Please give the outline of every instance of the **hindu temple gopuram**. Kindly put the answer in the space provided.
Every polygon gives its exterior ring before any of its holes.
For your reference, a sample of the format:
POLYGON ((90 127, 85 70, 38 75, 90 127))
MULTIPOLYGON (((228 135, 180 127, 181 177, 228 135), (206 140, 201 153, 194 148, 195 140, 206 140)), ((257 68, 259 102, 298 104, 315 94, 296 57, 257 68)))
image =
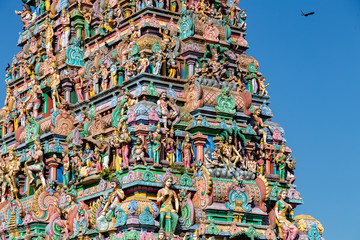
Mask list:
POLYGON ((0 143, 1 202, 0 207, 0 236, 2 240, 58 240, 69 239, 92 240, 245 240, 250 239, 321 240, 324 229, 320 222, 308 215, 294 215, 294 209, 304 202, 294 184, 295 159, 284 137, 284 129, 272 120, 266 77, 259 72, 259 62, 245 53, 249 46, 246 40, 246 13, 236 0, 23 0, 23 8, 15 11, 24 25, 17 44, 21 50, 12 59, 6 69, 6 94, 5 105, 0 111, 1 138, 0 143))

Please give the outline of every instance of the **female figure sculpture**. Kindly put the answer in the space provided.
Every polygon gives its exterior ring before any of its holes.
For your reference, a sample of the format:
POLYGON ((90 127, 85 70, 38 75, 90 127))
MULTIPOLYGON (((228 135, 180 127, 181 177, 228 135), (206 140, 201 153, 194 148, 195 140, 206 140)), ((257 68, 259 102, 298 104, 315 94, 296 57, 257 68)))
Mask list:
POLYGON ((172 176, 167 176, 164 183, 164 187, 158 191, 157 196, 157 202, 161 204, 160 211, 160 217, 159 221, 160 225, 160 230, 164 230, 164 231, 167 235, 172 233, 175 231, 178 221, 179 216, 178 215, 179 205, 179 201, 177 195, 175 191, 170 189, 171 185, 173 184, 173 180, 172 176), (175 204, 175 208, 174 209, 173 203, 175 204))
POLYGON ((150 142, 152 142, 153 158, 154 165, 159 165, 160 161, 161 142, 161 131, 160 122, 159 122, 156 128, 154 133, 150 133, 149 138, 150 142))
POLYGON ((192 157, 195 156, 193 151, 192 146, 190 139, 189 133, 187 133, 185 137, 184 142, 183 141, 181 149, 182 153, 182 157, 185 168, 188 169, 190 168, 191 162, 192 157))
POLYGON ((279 232, 279 238, 285 240, 294 240, 296 237, 298 232, 298 228, 288 220, 287 216, 290 216, 290 219, 293 214, 293 209, 290 204, 286 203, 285 201, 287 193, 287 191, 285 190, 281 190, 278 197, 279 199, 276 203, 275 208, 276 220, 279 232))

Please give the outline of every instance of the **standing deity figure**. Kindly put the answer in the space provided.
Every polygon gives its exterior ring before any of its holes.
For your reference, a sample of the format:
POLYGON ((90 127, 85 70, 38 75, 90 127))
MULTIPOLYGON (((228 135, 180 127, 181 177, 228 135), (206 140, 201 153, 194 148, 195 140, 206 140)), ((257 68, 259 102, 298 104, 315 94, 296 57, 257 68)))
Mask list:
POLYGON ((60 217, 55 220, 55 224, 62 229, 63 235, 63 239, 67 239, 71 236, 73 232, 75 219, 77 216, 79 208, 81 208, 81 204, 80 204, 76 201, 77 195, 77 193, 75 189, 72 190, 66 194, 66 198, 68 205, 67 205, 63 208, 60 207, 58 202, 57 206, 57 210, 60 217))
POLYGON ((161 93, 160 96, 159 101, 158 99, 157 104, 160 108, 161 112, 161 116, 163 120, 164 125, 164 129, 167 130, 167 125, 169 114, 169 110, 168 108, 169 104, 166 98, 167 98, 167 94, 165 91, 161 93))
POLYGON ((258 83, 258 91, 257 93, 262 96, 264 95, 266 96, 268 95, 268 91, 266 90, 266 86, 267 88, 270 84, 271 83, 265 84, 266 79, 265 77, 261 77, 258 83))
POLYGON ((138 103, 138 98, 135 99, 131 93, 127 91, 125 91, 124 95, 125 99, 125 103, 123 105, 121 109, 120 115, 120 119, 118 127, 119 129, 124 125, 125 125, 127 118, 127 113, 129 109, 137 103, 138 103))
POLYGON ((234 169, 235 168, 238 161, 244 162, 241 155, 240 154, 232 143, 232 138, 233 137, 229 136, 228 141, 223 144, 220 150, 221 155, 219 156, 227 167, 230 173, 234 171, 233 170, 231 167, 231 162, 232 164, 234 169))
MULTIPOLYGON (((24 111, 24 114, 21 115, 22 118, 23 116, 22 120, 26 120, 25 119, 25 112, 29 113, 28 112, 32 111, 32 114, 34 118, 37 118, 39 109, 40 109, 41 104, 42 94, 43 93, 39 84, 38 84, 36 79, 32 79, 32 87, 30 91, 28 93, 25 100, 20 107, 21 111, 24 111)), ((21 125, 24 126, 25 126, 25 121, 21 121, 21 125)))
POLYGON ((267 141, 267 133, 266 128, 273 129, 268 125, 263 123, 263 121, 261 117, 260 118, 261 110, 260 108, 259 108, 255 110, 252 115, 252 119, 251 124, 253 128, 258 135, 262 135, 262 137, 265 144, 267 141))
POLYGON ((160 226, 160 230, 162 230, 168 235, 169 235, 173 234, 176 228, 178 221, 179 201, 177 195, 175 191, 170 189, 173 183, 173 179, 172 176, 167 176, 165 179, 164 183, 164 187, 158 191, 157 196, 157 202, 161 204, 160 207, 160 217, 159 222, 160 226))
POLYGON ((121 144, 120 133, 118 129, 115 129, 110 140, 110 146, 114 149, 113 152, 113 160, 116 171, 120 171, 121 169, 121 144))
POLYGON ((148 68, 149 66, 149 61, 147 57, 146 58, 145 53, 142 52, 140 55, 140 59, 138 61, 138 70, 137 68, 138 74, 145 72, 148 68))
POLYGON ((58 110, 57 109, 57 103, 62 103, 61 98, 58 91, 58 87, 60 86, 60 76, 57 72, 56 65, 55 61, 53 61, 50 66, 50 74, 51 74, 49 82, 51 82, 48 84, 45 80, 45 84, 46 86, 51 88, 53 105, 54 111, 58 110))
POLYGON ((294 240, 296 237, 298 232, 298 228, 292 223, 290 221, 293 215, 293 209, 290 204, 286 203, 285 198, 286 200, 287 192, 286 190, 281 190, 279 193, 278 199, 279 199, 276 203, 275 208, 276 222, 278 227, 279 233, 279 239, 288 240, 294 240), (287 217, 288 215, 289 219, 287 217))
MULTIPOLYGON (((92 76, 93 92, 94 95, 98 94, 100 92, 99 89, 99 79, 100 77, 98 73, 95 68, 96 67, 92 67, 91 72, 92 76)), ((91 96, 93 96, 92 94, 91 96)))
POLYGON ((64 168, 63 173, 63 186, 67 188, 69 184, 71 177, 71 170, 72 168, 70 159, 69 155, 68 150, 62 152, 62 162, 59 159, 59 163, 62 163, 64 168))
POLYGON ((145 158, 145 147, 141 138, 138 137, 136 140, 136 145, 132 147, 132 155, 134 163, 134 166, 136 166, 138 161, 142 161, 146 167, 147 164, 145 158))
POLYGON ((114 20, 114 14, 113 10, 110 5, 109 3, 107 6, 107 9, 102 13, 103 19, 103 25, 104 29, 108 32, 111 32, 113 30, 114 20))
POLYGON ((8 183, 6 180, 6 175, 8 171, 8 168, 4 158, 0 157, 0 172, 1 190, 1 202, 5 201, 6 196, 6 192, 8 183))
POLYGON ((42 185, 42 186, 46 186, 46 182, 43 171, 44 170, 43 153, 41 146, 39 142, 35 141, 34 146, 34 151, 32 154, 30 151, 30 159, 25 162, 25 167, 27 171, 27 174, 29 178, 29 185, 31 185, 34 181, 35 180, 33 174, 37 172, 41 181, 42 185), (30 161, 34 162, 34 164, 29 166, 28 164, 30 161))
POLYGON ((111 86, 113 87, 119 84, 122 84, 122 82, 120 83, 118 83, 118 77, 117 73, 118 69, 116 64, 113 64, 110 68, 110 74, 111 82, 111 86))
POLYGON ((63 50, 64 49, 68 47, 69 43, 71 29, 70 26, 70 16, 69 12, 67 12, 64 8, 62 11, 62 15, 60 19, 62 26, 61 42, 61 46, 63 50))
POLYGON ((11 90, 9 86, 8 86, 6 90, 6 93, 5 104, 4 104, 6 108, 7 112, 11 112, 15 106, 16 102, 16 99, 14 95, 12 90, 11 90))
POLYGON ((109 72, 104 64, 103 65, 102 63, 101 68, 100 74, 102 79, 101 87, 101 91, 104 91, 108 89, 109 77, 109 72))
POLYGON ((75 80, 71 78, 70 79, 70 75, 69 77, 70 81, 74 84, 75 93, 76 93, 78 100, 78 102, 84 101, 83 88, 84 87, 83 78, 80 76, 75 80))
POLYGON ((168 77, 173 78, 175 78, 177 74, 178 66, 177 67, 176 57, 174 51, 169 47, 168 46, 169 50, 167 54, 168 59, 167 61, 167 65, 169 68, 169 73, 168 77))
POLYGON ((101 133, 98 140, 100 144, 99 151, 101 154, 102 163, 102 167, 105 169, 107 169, 109 168, 110 160, 110 143, 106 142, 103 135, 101 133))
POLYGON ((165 140, 163 143, 165 148, 166 155, 166 159, 170 164, 170 166, 173 166, 175 162, 175 158, 176 146, 178 145, 175 140, 174 137, 174 129, 172 126, 171 129, 165 140))
POLYGON ((53 26, 49 21, 48 19, 47 21, 46 19, 45 24, 46 29, 44 34, 43 35, 44 39, 45 37, 45 46, 47 54, 52 53, 53 49, 52 45, 53 41, 54 33, 53 26))
POLYGON ((192 156, 193 158, 195 155, 192 148, 192 142, 191 144, 189 133, 187 132, 183 142, 181 146, 182 155, 182 159, 184 164, 184 166, 186 169, 190 169, 191 165, 192 156))
POLYGON ((107 229, 108 227, 108 221, 107 217, 110 216, 115 216, 115 213, 116 209, 121 202, 125 199, 125 194, 121 187, 121 186, 118 179, 117 178, 113 178, 110 180, 110 184, 112 188, 112 192, 110 194, 107 198, 107 200, 103 208, 102 209, 101 214, 96 220, 96 226, 98 230, 102 231, 107 229))
POLYGON ((163 62, 165 59, 165 55, 161 49, 155 53, 153 57, 153 66, 154 64, 153 73, 155 75, 161 75, 161 71, 163 63, 163 62))
POLYGON ((149 133, 149 136, 148 136, 150 143, 151 141, 153 159, 154 165, 159 165, 160 163, 161 142, 161 137, 162 139, 161 133, 161 129, 160 122, 158 122, 158 124, 156 128, 154 133, 149 133))
POLYGON ((14 194, 12 195, 16 198, 18 198, 18 193, 19 191, 16 184, 15 178, 20 170, 20 162, 18 158, 15 154, 15 153, 12 148, 9 152, 9 160, 7 168, 7 173, 5 176, 6 181, 7 181, 10 186, 10 192, 14 194))
POLYGON ((156 8, 160 8, 163 9, 164 7, 164 0, 155 0, 155 6, 156 8))
POLYGON ((285 142, 283 142, 279 152, 275 157, 274 159, 279 171, 279 175, 280 181, 285 181, 286 179, 286 166, 288 158, 290 158, 290 154, 288 157, 286 153, 286 149, 284 143, 285 142))
POLYGON ((83 10, 81 10, 80 6, 81 6, 79 3, 79 8, 78 8, 80 13, 83 14, 84 19, 84 23, 85 37, 86 39, 90 37, 91 37, 91 31, 90 27, 91 27, 92 16, 90 11, 86 8, 83 10))
POLYGON ((120 152, 121 161, 123 166, 129 166, 129 160, 130 146, 131 140, 130 133, 127 128, 125 122, 121 128, 120 139, 120 147, 119 154, 120 152))
POLYGON ((28 4, 24 4, 23 7, 23 11, 19 11, 15 10, 15 14, 20 15, 21 17, 21 19, 24 25, 24 27, 27 27, 30 22, 32 21, 33 17, 31 10, 31 8, 28 4))

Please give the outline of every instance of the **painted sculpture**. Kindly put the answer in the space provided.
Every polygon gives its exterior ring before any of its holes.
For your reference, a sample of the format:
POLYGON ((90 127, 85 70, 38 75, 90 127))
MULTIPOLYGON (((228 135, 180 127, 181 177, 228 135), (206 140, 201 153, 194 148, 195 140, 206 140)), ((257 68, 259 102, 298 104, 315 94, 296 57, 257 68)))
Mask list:
POLYGON ((6 65, 4 105, 0 110, 0 195, 0 239, 27 239, 48 240, 77 239, 83 240, 204 239, 268 239, 321 239, 324 229, 319 221, 308 215, 291 216, 304 201, 294 184, 296 162, 285 138, 285 129, 274 121, 275 117, 270 108, 269 81, 259 72, 260 64, 255 58, 247 55, 247 15, 236 0, 219 1, 211 0, 23 0, 23 11, 15 11, 23 25, 16 45, 21 49, 6 65))

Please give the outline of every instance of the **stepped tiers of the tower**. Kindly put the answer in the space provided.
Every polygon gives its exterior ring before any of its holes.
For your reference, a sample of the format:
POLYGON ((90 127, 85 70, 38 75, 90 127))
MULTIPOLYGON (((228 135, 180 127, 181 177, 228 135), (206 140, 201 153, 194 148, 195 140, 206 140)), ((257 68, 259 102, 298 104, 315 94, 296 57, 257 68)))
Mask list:
POLYGON ((284 129, 273 121, 266 79, 259 71, 259 62, 245 53, 249 46, 245 39, 247 26, 245 10, 240 9, 238 0, 22 0, 24 9, 15 12, 24 25, 17 44, 21 50, 15 55, 6 69, 5 81, 7 86, 5 104, 0 110, 0 171, 1 175, 0 236, 2 240, 58 240, 69 239, 92 240, 186 240, 193 239, 232 240, 249 239, 320 240, 324 230, 320 222, 308 215, 293 216, 295 208, 304 202, 294 184, 295 159, 286 143, 284 129))

